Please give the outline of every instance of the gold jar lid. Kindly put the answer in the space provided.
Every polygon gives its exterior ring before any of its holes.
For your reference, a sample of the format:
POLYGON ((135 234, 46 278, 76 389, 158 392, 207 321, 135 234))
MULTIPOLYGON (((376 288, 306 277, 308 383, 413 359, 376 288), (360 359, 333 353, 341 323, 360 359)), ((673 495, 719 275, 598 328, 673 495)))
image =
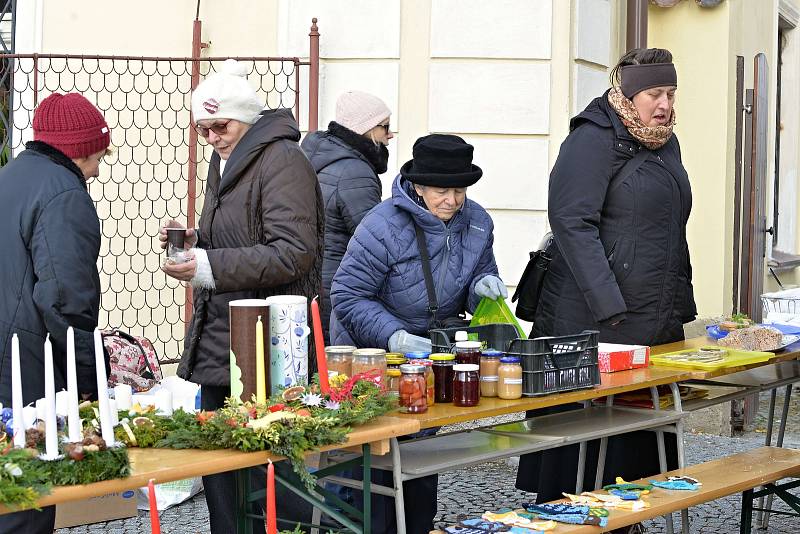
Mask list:
POLYGON ((455 359, 455 355, 451 353, 434 353, 429 356, 429 359, 435 361, 450 361, 455 359))
POLYGON ((382 349, 374 348, 363 348, 361 349, 357 349, 353 351, 353 357, 385 357, 386 351, 382 349))
POLYGON ((401 376, 401 371, 398 369, 388 369, 386 372, 387 376, 396 377, 397 377, 401 376))

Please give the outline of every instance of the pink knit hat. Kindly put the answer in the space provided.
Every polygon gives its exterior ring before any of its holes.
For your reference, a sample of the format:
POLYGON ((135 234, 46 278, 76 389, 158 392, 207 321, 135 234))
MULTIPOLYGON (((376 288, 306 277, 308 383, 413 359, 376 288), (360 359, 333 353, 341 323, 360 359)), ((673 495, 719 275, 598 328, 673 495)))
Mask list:
POLYGON ((359 91, 348 91, 338 97, 336 107, 336 122, 356 133, 362 135, 391 116, 391 111, 383 100, 371 94, 359 91))

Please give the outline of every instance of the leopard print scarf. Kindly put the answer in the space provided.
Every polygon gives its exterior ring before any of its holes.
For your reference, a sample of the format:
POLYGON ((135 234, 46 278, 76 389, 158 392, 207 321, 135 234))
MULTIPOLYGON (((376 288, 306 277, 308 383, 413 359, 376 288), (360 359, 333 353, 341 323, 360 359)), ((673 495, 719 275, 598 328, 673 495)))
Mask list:
POLYGON ((676 116, 674 107, 671 116, 666 125, 649 127, 643 123, 632 101, 623 95, 622 91, 617 87, 612 87, 608 94, 608 101, 619 117, 623 124, 632 136, 648 149, 653 150, 661 147, 669 140, 673 132, 676 116))

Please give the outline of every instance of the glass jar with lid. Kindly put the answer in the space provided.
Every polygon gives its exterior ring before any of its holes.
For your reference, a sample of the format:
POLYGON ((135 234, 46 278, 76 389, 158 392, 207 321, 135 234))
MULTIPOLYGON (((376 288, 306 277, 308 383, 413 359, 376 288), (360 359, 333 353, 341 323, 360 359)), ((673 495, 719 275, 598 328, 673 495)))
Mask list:
POLYGON ((428 406, 435 404, 435 378, 433 373, 432 362, 428 357, 430 353, 422 351, 416 351, 414 352, 409 352, 405 354, 408 363, 422 365, 425 367, 424 374, 426 382, 426 390, 428 406))
POLYGON ((395 352, 387 352, 386 354, 387 368, 395 368, 399 370, 399 365, 406 363, 406 359, 404 354, 395 352))
POLYGON ((399 386, 401 378, 401 371, 397 368, 389 368, 386 372, 386 385, 387 391, 390 395, 397 396, 399 395, 399 386))
POLYGON ((498 384, 498 370, 503 353, 496 350, 490 349, 482 352, 480 363, 480 384, 481 396, 486 397, 496 397, 498 384))
POLYGON ((427 388, 424 375, 425 366, 413 364, 403 364, 400 368, 401 375, 399 385, 399 402, 402 412, 407 413, 424 413, 427 409, 427 388))
POLYGON ((367 373, 371 371, 377 371, 376 382, 381 383, 384 377, 387 368, 385 355, 386 351, 382 349, 372 348, 354 349, 352 357, 352 372, 353 376, 358 374, 367 373))
POLYGON ((340 345, 325 347, 329 379, 341 373, 348 377, 352 376, 352 356, 356 348, 355 346, 340 345))
POLYGON ((505 356, 500 359, 500 365, 498 369, 498 396, 502 399, 518 399, 522 396, 523 382, 523 373, 519 357, 505 356))
POLYGON ((468 407, 477 405, 479 402, 479 366, 475 364, 455 364, 453 367, 454 374, 453 387, 453 403, 455 406, 468 407))
POLYGON ((436 354, 431 354, 429 358, 432 362, 432 368, 434 376, 435 401, 440 403, 447 402, 452 402, 453 388, 453 368, 455 357, 452 353, 440 353, 436 354))
POLYGON ((481 343, 478 341, 458 341, 455 345, 455 360, 457 364, 470 364, 479 365, 481 356, 481 343))

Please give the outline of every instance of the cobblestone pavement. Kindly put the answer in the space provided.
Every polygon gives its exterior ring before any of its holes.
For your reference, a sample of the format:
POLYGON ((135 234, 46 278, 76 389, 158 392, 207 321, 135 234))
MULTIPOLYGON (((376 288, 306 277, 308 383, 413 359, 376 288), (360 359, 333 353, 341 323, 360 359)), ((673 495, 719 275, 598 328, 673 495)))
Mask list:
MULTIPOLYGON (((439 485, 439 508, 435 521, 440 528, 456 520, 460 515, 476 516, 503 503, 517 504, 530 499, 532 495, 515 489, 516 466, 514 462, 503 460, 457 471, 441 474, 439 485)), ((754 448, 764 444, 763 423, 768 403, 768 395, 762 395, 760 406, 760 419, 756 420, 756 430, 741 437, 730 438, 703 434, 686 434, 687 464, 694 464, 754 448)), ((729 534, 739 531, 740 496, 736 495, 690 509, 691 533, 729 534)), ((187 502, 163 512, 161 516, 162 533, 167 534, 208 533, 208 513, 202 493, 187 502)), ((147 512, 139 512, 138 516, 130 519, 59 530, 56 534, 80 534, 93 533, 128 534, 149 532, 149 518, 147 512)), ((794 391, 788 424, 785 446, 800 448, 800 392, 794 391)), ((787 534, 800 532, 800 518, 771 516, 768 530, 762 532, 787 534)), ((646 523, 648 533, 665 533, 664 520, 660 518, 646 523)), ((777 403, 779 417, 783 392, 780 393, 777 403)), ((497 421, 515 419, 514 415, 497 421)), ((676 513, 676 527, 681 519, 676 513)))

